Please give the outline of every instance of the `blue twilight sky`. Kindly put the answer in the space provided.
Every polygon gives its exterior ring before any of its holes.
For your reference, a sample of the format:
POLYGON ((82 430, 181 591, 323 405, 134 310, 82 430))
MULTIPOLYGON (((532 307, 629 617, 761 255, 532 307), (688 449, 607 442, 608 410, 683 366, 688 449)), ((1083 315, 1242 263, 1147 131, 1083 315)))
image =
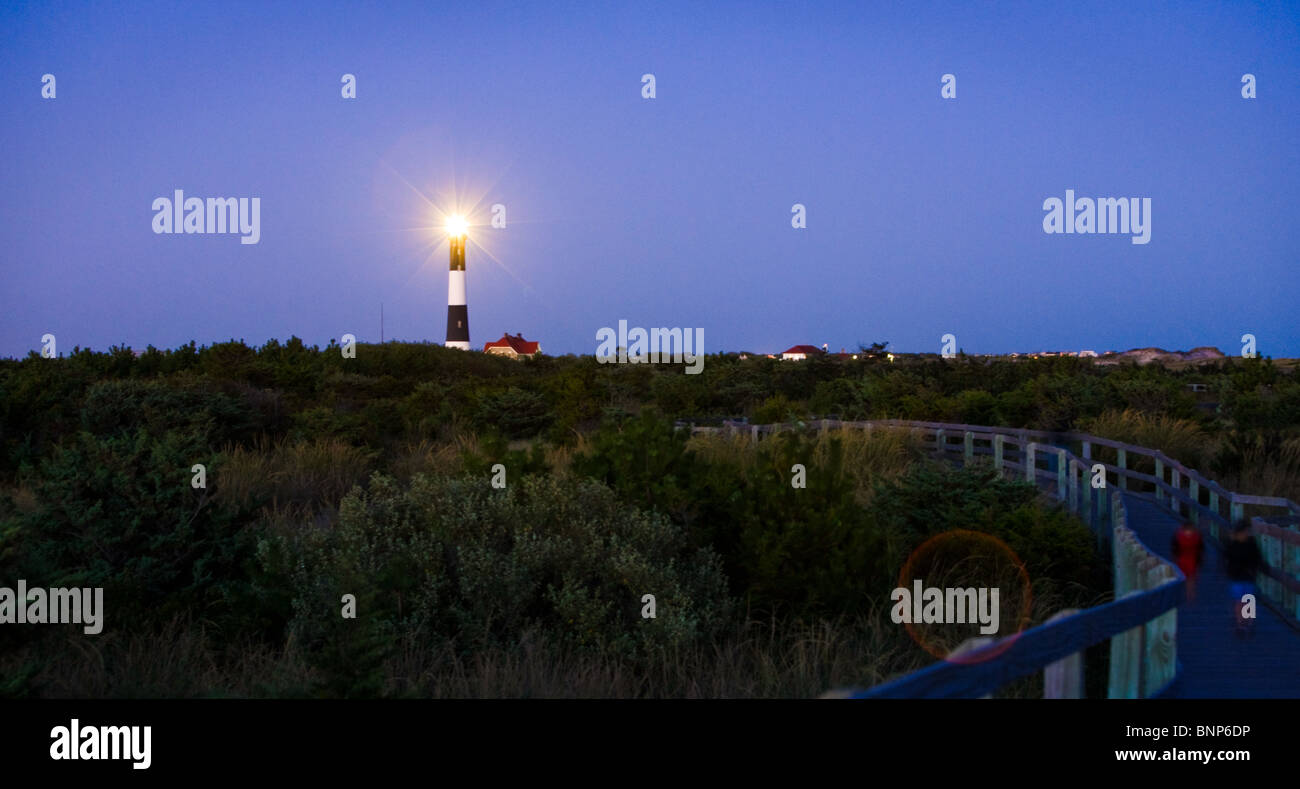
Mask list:
POLYGON ((23 356, 53 332, 60 348, 200 344, 240 337, 252 345, 296 335, 321 346, 349 331, 363 341, 379 340, 381 302, 388 339, 444 340, 448 252, 436 208, 478 205, 467 264, 471 344, 519 331, 551 353, 594 353, 601 326, 703 327, 706 350, 779 351, 797 342, 842 347, 884 339, 900 351, 936 351, 947 332, 968 352, 1214 345, 1237 354, 1242 333, 1256 334, 1261 354, 1300 357, 1300 223, 1300 6, 1280 3, 673 3, 475 3, 4 3, 0 18, 0 356, 23 356), (1126 235, 1046 235, 1042 202, 1069 189, 1084 197, 1151 197, 1151 243, 1135 246, 1126 235), (154 234, 152 201, 180 189, 189 197, 260 197, 260 244, 242 245, 236 235, 154 234), (493 203, 506 205, 506 228, 487 227, 493 203), (942 74, 957 75, 957 98, 940 98, 942 74), (357 76, 357 99, 340 97, 342 74, 357 76), (807 229, 791 228, 792 204, 807 206, 807 229), (1242 74, 1256 75, 1258 98, 1242 99, 1242 74), (641 98, 644 73, 656 75, 656 99, 641 98), (41 98, 43 74, 56 76, 56 99, 41 98))

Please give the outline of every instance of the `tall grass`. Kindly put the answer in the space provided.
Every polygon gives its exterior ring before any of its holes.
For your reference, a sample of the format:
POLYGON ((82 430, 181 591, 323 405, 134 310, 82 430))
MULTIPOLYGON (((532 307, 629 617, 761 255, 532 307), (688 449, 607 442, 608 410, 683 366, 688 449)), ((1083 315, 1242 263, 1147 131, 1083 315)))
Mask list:
POLYGON ((562 478, 567 478, 572 475, 571 467, 574 458, 579 455, 590 453, 592 449, 592 443, 585 434, 579 433, 573 442, 562 445, 548 444, 546 448, 545 457, 552 474, 562 478))
MULTIPOLYGON (((914 670, 932 661, 907 640, 904 631, 877 616, 864 616, 854 621, 783 622, 778 620, 744 622, 717 640, 658 655, 652 662, 640 664, 559 644, 537 631, 524 631, 512 647, 466 647, 453 641, 432 644, 405 637, 384 664, 385 696, 432 698, 813 698, 834 687, 868 686, 898 672, 914 670)), ((24 665, 38 665, 31 687, 35 696, 50 698, 197 697, 310 697, 322 679, 291 642, 278 650, 251 641, 222 649, 202 625, 175 619, 157 630, 127 635, 107 633, 96 641, 60 635, 0 657, 0 675, 18 673, 24 665)))
POLYGON ((22 694, 43 698, 164 698, 301 696, 311 678, 305 662, 291 643, 281 648, 254 641, 227 644, 227 637, 189 619, 175 618, 151 630, 131 633, 107 631, 89 640, 77 628, 66 633, 50 633, 44 639, 0 655, 0 679, 30 671, 31 677, 22 694))
POLYGON ((461 471, 463 454, 477 452, 479 448, 479 439, 472 433, 462 432, 445 441, 436 441, 425 439, 410 441, 400 445, 386 470, 400 480, 408 481, 418 474, 443 475, 455 475, 461 471))
POLYGON ((315 510, 334 508, 345 494, 368 477, 377 452, 353 446, 342 440, 322 438, 309 441, 272 443, 263 440, 251 447, 227 447, 223 461, 215 470, 214 479, 215 496, 224 504, 242 507, 255 506, 292 506, 315 510))
MULTIPOLYGON (((401 637, 383 665, 385 697, 456 699, 481 698, 814 698, 836 689, 868 687, 932 664, 936 659, 919 648, 882 608, 850 618, 813 620, 749 619, 713 640, 657 655, 643 664, 566 646, 535 630, 523 631, 511 647, 490 647, 401 637)), ((314 695, 323 678, 291 640, 278 647, 250 640, 231 644, 194 621, 175 619, 155 629, 131 634, 107 632, 93 641, 74 634, 58 634, 0 656, 0 678, 34 669, 30 695, 47 698, 89 698, 304 697, 314 695)), ((999 690, 999 697, 1041 697, 1041 676, 1032 676, 999 690)), ((1034 600, 1034 622, 1042 622, 1052 610, 1051 594, 1034 600)))
POLYGON ((649 664, 634 664, 598 654, 574 650, 551 642, 537 632, 525 632, 513 648, 478 649, 464 653, 451 642, 432 651, 408 643, 390 665, 389 691, 395 695, 446 698, 813 698, 834 687, 870 684, 896 671, 916 669, 928 662, 909 648, 899 633, 884 628, 877 618, 863 617, 855 621, 782 622, 777 620, 744 622, 720 639, 660 654, 649 664))
POLYGON ((1300 503, 1300 436, 1284 441, 1278 451, 1270 452, 1258 446, 1247 449, 1242 455, 1239 470, 1223 479, 1225 486, 1234 491, 1254 495, 1284 497, 1300 503))
POLYGON ((1218 441, 1210 436, 1194 421, 1174 418, 1163 414, 1152 414, 1132 409, 1106 411, 1084 424, 1084 432, 1121 442, 1159 450, 1167 456, 1191 468, 1203 469, 1218 450, 1218 441))
MULTIPOLYGON (((827 461, 832 439, 840 442, 843 454, 843 474, 852 481, 858 503, 865 506, 870 500, 875 482, 897 479, 914 463, 926 457, 923 443, 910 431, 903 429, 876 429, 869 431, 847 428, 818 432, 812 461, 821 465, 827 461)), ((757 461, 757 444, 748 433, 727 434, 720 433, 702 433, 692 437, 689 446, 704 460, 713 462, 728 461, 738 464, 745 474, 752 472, 757 461)))
POLYGON ((12 485, 0 485, 0 495, 8 495, 16 511, 22 513, 28 513, 36 511, 39 507, 39 502, 35 491, 31 485, 23 482, 18 482, 12 485))

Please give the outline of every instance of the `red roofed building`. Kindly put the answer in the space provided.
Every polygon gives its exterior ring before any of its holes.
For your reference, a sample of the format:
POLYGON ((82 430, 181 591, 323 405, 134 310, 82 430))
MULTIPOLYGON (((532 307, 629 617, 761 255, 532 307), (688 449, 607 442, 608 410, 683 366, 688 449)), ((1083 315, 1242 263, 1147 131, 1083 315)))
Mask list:
POLYGON ((781 360, 801 360, 811 356, 817 356, 825 353, 824 349, 809 345, 796 345, 781 353, 781 360))
POLYGON ((484 352, 502 355, 517 359, 521 357, 530 357, 540 352, 540 343, 535 341, 525 341, 521 334, 511 335, 507 333, 499 340, 485 343, 484 352))

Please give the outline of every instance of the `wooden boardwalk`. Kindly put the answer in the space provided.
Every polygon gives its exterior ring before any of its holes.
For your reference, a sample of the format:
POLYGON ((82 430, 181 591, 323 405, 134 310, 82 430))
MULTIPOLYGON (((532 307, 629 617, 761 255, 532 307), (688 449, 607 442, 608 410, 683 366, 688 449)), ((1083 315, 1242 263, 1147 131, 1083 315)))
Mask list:
MULTIPOLYGON (((1246 639, 1234 634, 1228 581, 1222 567, 1220 550, 1213 540, 1207 538, 1204 562, 1199 575, 1195 601, 1180 604, 1177 625, 1177 652, 1182 671, 1170 695, 1183 698, 1300 698, 1300 633, 1287 624, 1269 607, 1260 603, 1254 634, 1246 639)), ((1147 497, 1130 493, 1125 495, 1129 526, 1150 549, 1169 560, 1171 539, 1180 522, 1176 516, 1147 497)))

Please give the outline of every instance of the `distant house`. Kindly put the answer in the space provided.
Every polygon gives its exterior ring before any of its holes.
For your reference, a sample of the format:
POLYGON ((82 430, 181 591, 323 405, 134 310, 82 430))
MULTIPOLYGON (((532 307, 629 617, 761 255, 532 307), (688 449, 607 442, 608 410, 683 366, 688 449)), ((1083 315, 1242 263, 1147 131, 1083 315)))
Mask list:
POLYGON ((823 349, 810 345, 796 345, 781 353, 781 360, 802 360, 812 356, 819 356, 825 353, 823 349))
POLYGON ((540 343, 535 341, 526 341, 521 334, 511 335, 506 332, 501 339, 485 343, 484 350, 487 353, 502 355, 517 359, 523 357, 530 357, 540 352, 540 343))

